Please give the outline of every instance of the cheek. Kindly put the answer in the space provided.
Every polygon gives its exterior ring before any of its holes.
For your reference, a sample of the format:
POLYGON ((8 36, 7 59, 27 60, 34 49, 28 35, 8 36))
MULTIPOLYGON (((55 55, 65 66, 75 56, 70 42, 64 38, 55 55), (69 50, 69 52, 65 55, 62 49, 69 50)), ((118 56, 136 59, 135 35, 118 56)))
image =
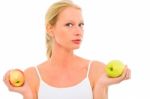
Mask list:
POLYGON ((55 38, 58 43, 62 43, 67 42, 69 34, 68 36, 66 32, 67 31, 61 30, 60 30, 56 32, 55 37, 55 38))
POLYGON ((66 27, 60 26, 56 26, 54 30, 54 34, 56 42, 62 44, 69 44, 72 38, 73 38, 73 33, 72 35, 73 31, 72 30, 68 30, 66 27))

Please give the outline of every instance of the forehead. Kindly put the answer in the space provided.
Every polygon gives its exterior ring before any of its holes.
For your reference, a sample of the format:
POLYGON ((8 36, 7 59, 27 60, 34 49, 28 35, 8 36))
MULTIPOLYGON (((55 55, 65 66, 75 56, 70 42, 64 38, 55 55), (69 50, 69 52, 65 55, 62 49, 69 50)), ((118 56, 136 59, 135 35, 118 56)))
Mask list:
POLYGON ((59 22, 60 20, 64 21, 71 20, 83 20, 82 17, 81 10, 76 8, 70 7, 66 7, 68 8, 64 8, 60 13, 58 17, 59 22))

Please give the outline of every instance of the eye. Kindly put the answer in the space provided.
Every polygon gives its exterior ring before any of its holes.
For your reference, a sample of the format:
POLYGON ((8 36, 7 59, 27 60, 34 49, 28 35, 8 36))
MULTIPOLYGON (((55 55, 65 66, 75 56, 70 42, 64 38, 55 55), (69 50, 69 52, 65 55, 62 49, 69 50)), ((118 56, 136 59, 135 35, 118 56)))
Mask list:
POLYGON ((66 26, 68 27, 72 27, 74 25, 71 23, 67 23, 66 26))
POLYGON ((83 28, 84 24, 85 23, 80 23, 78 26, 82 28, 83 28))

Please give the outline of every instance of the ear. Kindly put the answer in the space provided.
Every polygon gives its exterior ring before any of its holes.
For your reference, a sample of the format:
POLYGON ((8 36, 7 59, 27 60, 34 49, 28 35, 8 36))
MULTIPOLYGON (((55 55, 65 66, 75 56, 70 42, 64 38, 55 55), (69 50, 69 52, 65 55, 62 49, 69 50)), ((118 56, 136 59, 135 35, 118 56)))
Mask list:
POLYGON ((47 24, 46 27, 46 32, 52 37, 54 37, 53 30, 53 26, 49 24, 47 24))

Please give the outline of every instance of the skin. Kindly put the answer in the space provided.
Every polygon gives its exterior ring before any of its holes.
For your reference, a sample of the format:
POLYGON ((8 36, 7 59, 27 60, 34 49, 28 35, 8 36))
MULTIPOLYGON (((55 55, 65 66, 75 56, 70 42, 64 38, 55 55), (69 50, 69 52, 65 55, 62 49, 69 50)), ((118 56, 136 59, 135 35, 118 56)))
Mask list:
MULTIPOLYGON (((47 24, 46 29, 50 36, 52 36, 54 40, 51 58, 37 66, 39 70, 43 80, 48 84, 55 87, 66 87, 73 86, 81 82, 86 76, 89 60, 75 55, 73 50, 80 48, 81 43, 77 44, 73 43, 72 40, 78 39, 82 40, 83 36, 83 20, 82 15, 80 10, 75 8, 69 7, 67 7, 59 14, 58 19, 55 25, 54 26, 48 25, 47 24)), ((110 85, 119 83, 130 78, 130 69, 126 67, 121 77, 115 78, 108 78, 104 70, 105 64, 102 63, 98 61, 93 61, 91 65, 90 71, 88 75, 93 92, 94 99, 108 99, 108 86, 110 85)), ((13 87, 9 84, 8 80, 9 70, 4 77, 4 81, 8 87, 10 91, 14 91, 19 93, 23 95, 24 99, 37 99, 37 92, 39 88, 39 78, 36 71, 34 67, 29 67, 31 68, 27 68, 24 72, 26 80, 24 86, 18 88, 14 87, 13 87)))

